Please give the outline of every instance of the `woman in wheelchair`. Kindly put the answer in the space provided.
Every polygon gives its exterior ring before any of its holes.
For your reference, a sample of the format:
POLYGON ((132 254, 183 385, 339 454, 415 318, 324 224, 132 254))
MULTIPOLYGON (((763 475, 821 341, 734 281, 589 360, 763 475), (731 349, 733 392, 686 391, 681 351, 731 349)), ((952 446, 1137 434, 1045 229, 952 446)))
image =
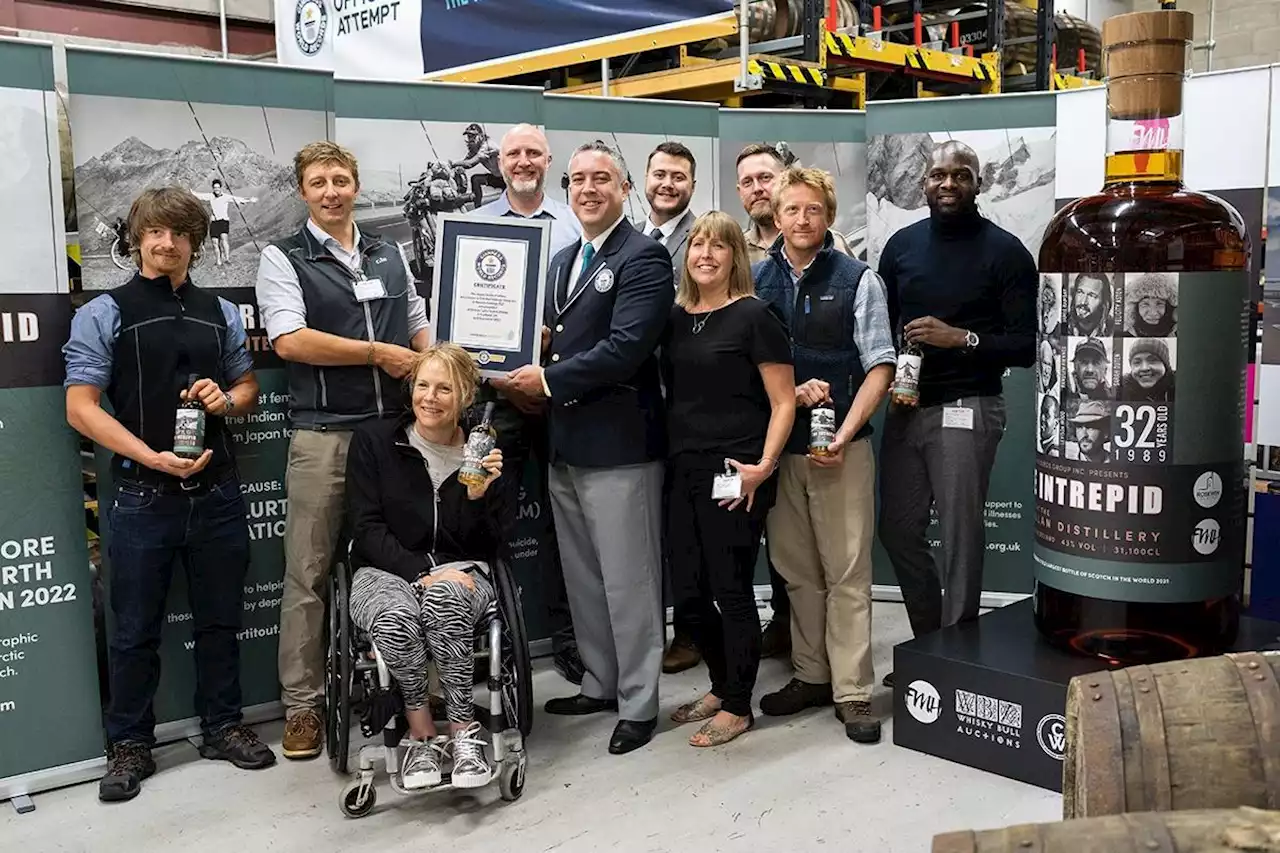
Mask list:
POLYGON ((404 788, 419 789, 441 784, 443 763, 452 753, 451 785, 462 788, 483 787, 492 776, 473 705, 474 629, 496 599, 489 573, 507 540, 503 522, 512 516, 501 504, 508 490, 492 486, 502 469, 501 451, 493 450, 482 463, 489 477, 479 486, 465 486, 456 476, 462 462, 465 436, 459 422, 474 398, 480 375, 469 354, 454 344, 438 343, 421 353, 410 372, 411 412, 396 420, 384 419, 360 426, 351 439, 347 468, 348 522, 352 535, 351 619, 362 630, 368 632, 401 691, 409 730, 401 771, 404 788), (451 735, 438 734, 428 705, 428 656, 438 667, 451 735))

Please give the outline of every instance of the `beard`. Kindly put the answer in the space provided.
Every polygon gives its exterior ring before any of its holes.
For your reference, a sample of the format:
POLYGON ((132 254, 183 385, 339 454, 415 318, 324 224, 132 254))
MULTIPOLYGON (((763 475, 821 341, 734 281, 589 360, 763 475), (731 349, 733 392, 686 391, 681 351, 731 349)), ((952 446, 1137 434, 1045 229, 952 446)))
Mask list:
POLYGON ((537 178, 517 177, 513 176, 508 178, 508 185, 513 192, 519 195, 535 195, 543 190, 544 182, 544 178, 537 178))

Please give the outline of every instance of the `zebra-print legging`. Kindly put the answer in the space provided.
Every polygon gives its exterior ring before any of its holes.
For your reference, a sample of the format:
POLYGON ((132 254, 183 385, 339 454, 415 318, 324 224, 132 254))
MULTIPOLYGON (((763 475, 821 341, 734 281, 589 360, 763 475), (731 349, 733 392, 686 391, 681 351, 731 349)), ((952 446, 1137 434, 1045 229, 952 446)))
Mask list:
POLYGON ((352 583, 350 610, 354 624, 371 635, 382 658, 398 684, 407 710, 423 708, 428 702, 427 655, 437 662, 449 722, 466 723, 473 719, 474 630, 494 600, 494 589, 481 569, 473 570, 474 591, 454 581, 439 581, 425 588, 377 568, 365 567, 357 570, 352 583))

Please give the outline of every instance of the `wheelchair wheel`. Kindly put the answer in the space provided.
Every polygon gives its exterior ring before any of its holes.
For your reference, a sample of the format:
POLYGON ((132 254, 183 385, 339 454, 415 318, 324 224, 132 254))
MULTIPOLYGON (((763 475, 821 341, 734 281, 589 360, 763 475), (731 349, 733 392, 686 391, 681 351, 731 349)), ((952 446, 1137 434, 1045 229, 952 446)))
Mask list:
MULTIPOLYGON (((517 727, 523 737, 528 737, 532 727, 533 701, 531 680, 532 668, 528 645, 528 638, 519 591, 509 566, 500 560, 495 567, 494 575, 502 623, 502 657, 504 669, 501 697, 508 724, 517 727)), ((519 775, 523 786, 523 771, 519 775)))
POLYGON ((522 795, 525 781, 527 757, 522 749, 515 758, 505 761, 499 772, 499 783, 500 795, 504 801, 511 802, 519 799, 522 795))
POLYGON ((341 776, 348 773, 351 721, 351 691, 353 660, 352 653, 352 628, 349 615, 350 581, 345 564, 338 563, 333 566, 330 587, 329 627, 329 655, 326 665, 327 672, 326 695, 326 746, 332 769, 341 776))
POLYGON ((376 803, 376 788, 370 784, 363 792, 362 799, 362 780, 356 779, 344 787, 340 795, 339 806, 343 814, 348 818, 357 819, 369 815, 376 803))

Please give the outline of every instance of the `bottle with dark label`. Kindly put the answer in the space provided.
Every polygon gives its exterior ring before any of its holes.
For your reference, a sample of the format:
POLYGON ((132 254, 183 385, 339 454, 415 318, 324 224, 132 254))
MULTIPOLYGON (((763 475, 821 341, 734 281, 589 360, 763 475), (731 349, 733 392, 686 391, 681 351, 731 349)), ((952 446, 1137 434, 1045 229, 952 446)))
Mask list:
MULTIPOLYGON (((206 424, 206 413, 201 402, 192 396, 180 403, 176 413, 173 453, 181 458, 196 459, 204 452, 204 444, 206 424)), ((188 392, 199 378, 197 374, 189 374, 186 387, 188 392)))
POLYGON ((491 401, 485 405, 481 422, 472 429, 464 446, 463 459, 458 475, 459 481, 468 486, 480 486, 489 476, 489 472, 485 470, 481 463, 496 445, 496 433, 491 424, 495 403, 491 401))
POLYGON ((917 343, 908 343, 898 356, 894 381, 891 391, 892 404, 915 408, 919 402, 919 383, 922 364, 922 349, 917 343))
POLYGON ((832 401, 827 399, 814 406, 810 411, 810 430, 809 451, 811 455, 824 457, 830 455, 830 445, 835 441, 836 425, 835 409, 832 401))
POLYGON ((1108 67, 1106 184, 1100 193, 1066 205, 1048 225, 1039 258, 1046 307, 1057 303, 1061 314, 1042 324, 1041 349, 1050 362, 1037 386, 1037 411, 1055 423, 1042 424, 1036 464, 1035 620, 1040 631, 1054 643, 1077 652, 1129 664, 1220 653, 1231 645, 1238 627, 1246 510, 1242 452, 1245 372, 1250 326, 1249 237, 1238 211, 1217 198, 1183 186, 1183 84, 1191 64, 1192 14, 1179 11, 1152 11, 1112 17, 1102 27, 1108 67))

